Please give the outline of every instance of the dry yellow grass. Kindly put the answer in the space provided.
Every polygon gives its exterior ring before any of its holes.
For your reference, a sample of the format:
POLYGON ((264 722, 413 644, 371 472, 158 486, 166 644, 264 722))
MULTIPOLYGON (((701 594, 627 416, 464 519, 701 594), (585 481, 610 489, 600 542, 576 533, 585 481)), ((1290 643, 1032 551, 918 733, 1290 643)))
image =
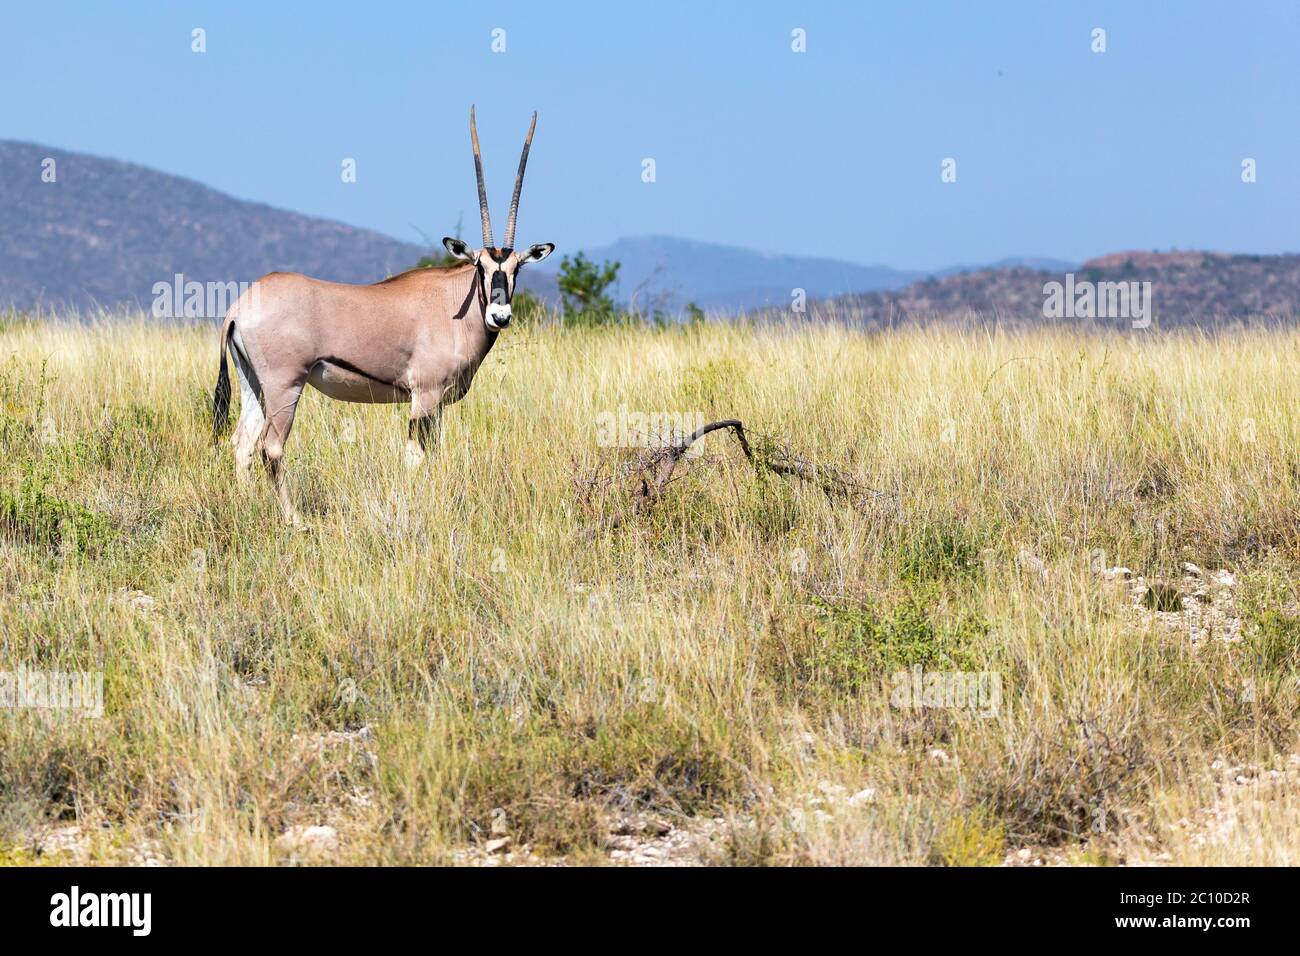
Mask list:
POLYGON ((988 864, 1027 846, 1070 862, 1293 863, 1300 861, 1296 753, 1300 475, 1296 467, 1300 333, 1281 331, 1225 335, 989 333, 938 328, 867 337, 837 328, 519 329, 504 335, 464 402, 447 412, 440 456, 413 469, 404 462, 405 409, 334 404, 309 391, 288 444, 289 482, 311 531, 284 530, 263 476, 252 493, 236 488, 228 445, 210 446, 208 408, 217 362, 214 332, 124 322, 88 327, 7 323, 0 339, 0 670, 102 671, 106 704, 99 720, 23 708, 0 711, 0 858, 29 863, 51 828, 77 822, 89 858, 112 863, 143 851, 181 863, 447 862, 503 833, 538 856, 603 862, 617 820, 645 810, 700 838, 692 855, 710 862, 988 864), (597 419, 620 408, 739 418, 883 492, 859 509, 745 464, 719 434, 654 509, 610 530, 627 503, 617 489, 583 504, 573 481, 636 451, 599 447, 597 419), (1223 599, 1240 630, 1191 636, 1097 572, 1116 564, 1190 592, 1186 561, 1236 576, 1223 599), (998 674, 1002 694, 991 716, 963 707, 900 708, 890 703, 894 674, 918 665, 927 673, 998 674), (283 836, 317 824, 336 828, 338 840, 314 855, 283 836))

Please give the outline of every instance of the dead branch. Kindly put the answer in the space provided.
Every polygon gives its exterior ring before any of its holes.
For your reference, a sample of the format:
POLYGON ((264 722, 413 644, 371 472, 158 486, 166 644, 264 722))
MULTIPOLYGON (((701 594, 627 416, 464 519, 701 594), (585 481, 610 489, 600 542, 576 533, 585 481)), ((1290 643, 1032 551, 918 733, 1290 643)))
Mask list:
MULTIPOLYGON (((843 469, 818 464, 793 451, 785 440, 747 431, 739 419, 726 419, 705 424, 679 443, 652 449, 620 468, 612 475, 577 481, 580 496, 589 503, 596 489, 624 480, 632 480, 633 515, 644 513, 658 501, 674 478, 679 464, 694 444, 715 431, 730 430, 748 461, 759 474, 770 472, 783 476, 796 478, 819 487, 830 499, 843 499, 856 506, 881 497, 886 493, 866 487, 843 469)), ((624 519, 614 518, 611 527, 618 527, 624 519)))

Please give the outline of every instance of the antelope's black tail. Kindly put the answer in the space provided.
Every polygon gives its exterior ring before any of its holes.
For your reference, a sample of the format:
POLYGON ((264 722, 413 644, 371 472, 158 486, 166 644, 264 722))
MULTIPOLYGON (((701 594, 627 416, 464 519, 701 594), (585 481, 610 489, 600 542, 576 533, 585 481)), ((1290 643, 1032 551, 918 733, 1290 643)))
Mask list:
POLYGON ((214 445, 218 442, 227 425, 231 394, 231 388, 227 358, 229 338, 234 325, 228 321, 223 324, 221 332, 219 358, 219 370, 213 396, 213 441, 214 445))

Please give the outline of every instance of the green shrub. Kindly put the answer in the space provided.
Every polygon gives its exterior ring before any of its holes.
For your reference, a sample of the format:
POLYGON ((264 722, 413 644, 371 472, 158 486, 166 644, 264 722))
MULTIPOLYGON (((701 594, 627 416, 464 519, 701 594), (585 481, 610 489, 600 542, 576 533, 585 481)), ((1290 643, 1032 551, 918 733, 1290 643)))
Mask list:
POLYGON ((75 503, 62 500, 49 492, 47 475, 40 468, 26 468, 17 490, 0 489, 0 533, 34 544, 49 546, 71 545, 73 550, 80 552, 97 548, 111 537, 113 529, 109 518, 75 503))
POLYGON ((979 566, 979 543, 974 534, 962 526, 954 524, 926 524, 916 533, 904 539, 899 547, 899 566, 902 579, 909 582, 921 582, 974 574, 979 566))
POLYGON ((808 679, 840 691, 859 692, 870 687, 879 687, 887 675, 918 665, 928 669, 978 669, 974 644, 989 631, 986 623, 976 618, 963 618, 948 628, 937 624, 923 595, 914 593, 892 607, 847 606, 819 598, 814 601, 816 620, 813 629, 814 640, 802 660, 808 679))
POLYGON ((931 863, 950 867, 995 866, 1002 862, 1005 849, 1005 835, 1002 825, 985 811, 978 809, 970 813, 959 814, 949 818, 938 835, 931 850, 931 863))
POLYGON ((566 256, 562 258, 557 281, 564 306, 566 323, 574 325, 598 325, 610 323, 615 317, 615 305, 607 290, 617 281, 620 262, 607 262, 598 265, 588 260, 580 251, 571 259, 566 256))

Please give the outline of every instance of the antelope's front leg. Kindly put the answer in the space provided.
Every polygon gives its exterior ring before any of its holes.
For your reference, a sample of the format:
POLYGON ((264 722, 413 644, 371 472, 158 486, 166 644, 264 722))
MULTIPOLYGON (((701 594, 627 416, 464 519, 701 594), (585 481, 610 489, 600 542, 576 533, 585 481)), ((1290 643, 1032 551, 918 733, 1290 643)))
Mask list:
POLYGON ((406 462, 413 467, 423 462, 428 454, 435 454, 438 448, 442 410, 440 397, 429 393, 416 393, 412 398, 406 453, 406 462))

